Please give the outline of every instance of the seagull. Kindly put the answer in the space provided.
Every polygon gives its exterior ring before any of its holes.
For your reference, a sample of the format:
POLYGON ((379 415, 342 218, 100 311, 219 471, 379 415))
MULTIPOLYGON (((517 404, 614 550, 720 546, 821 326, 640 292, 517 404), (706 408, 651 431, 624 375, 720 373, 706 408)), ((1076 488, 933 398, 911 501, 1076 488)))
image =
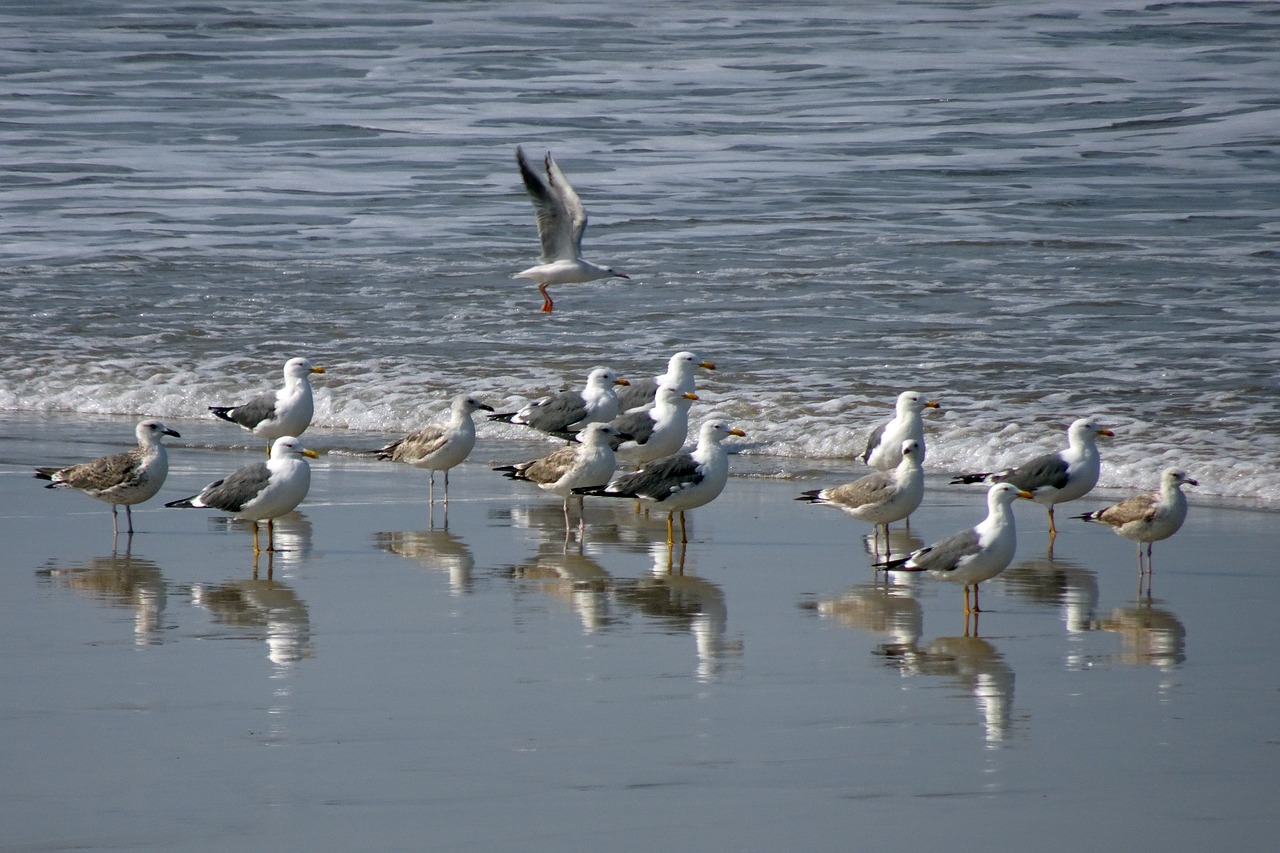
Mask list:
POLYGON ((680 450, 688 434, 688 416, 691 403, 699 399, 693 392, 681 392, 673 386, 660 386, 652 408, 637 408, 618 416, 610 423, 621 433, 631 437, 614 448, 620 459, 638 466, 655 459, 670 455, 680 450))
POLYGON ((305 498, 310 486, 310 468, 305 458, 318 458, 315 452, 303 446, 298 438, 291 436, 284 436, 276 439, 271 448, 269 460, 242 467, 225 478, 210 483, 197 495, 166 503, 165 507, 188 508, 213 508, 253 523, 254 553, 260 553, 258 538, 258 521, 268 521, 268 552, 274 552, 274 519, 290 512, 305 498))
MULTIPOLYGON (((900 453, 903 459, 892 472, 876 471, 848 484, 819 490, 808 491, 796 499, 839 509, 856 518, 874 524, 876 542, 883 527, 887 549, 890 523, 907 517, 920 506, 924 492, 924 477, 921 462, 924 447, 913 438, 901 442, 900 453)), ((878 543, 875 557, 879 560, 878 543)))
POLYGON ((587 214, 577 194, 548 151, 544 161, 546 176, 545 182, 526 158, 521 148, 517 147, 516 157, 526 189, 535 209, 542 250, 539 264, 515 274, 512 278, 525 278, 536 282, 544 300, 541 311, 552 313, 554 303, 547 291, 548 285, 582 283, 608 277, 630 278, 626 275, 581 259, 581 242, 587 223, 587 214))
POLYGON ((284 436, 297 436, 306 430, 312 419, 314 406, 309 378, 310 374, 324 374, 324 368, 312 365, 306 358, 292 358, 285 363, 283 370, 285 386, 277 392, 259 395, 242 404, 230 406, 210 406, 209 410, 218 418, 240 425, 268 442, 268 453, 273 441, 284 436))
POLYGON ((491 420, 528 426, 553 436, 570 440, 590 422, 610 422, 620 411, 614 386, 627 386, 628 381, 617 376, 611 369, 600 367, 590 371, 582 391, 561 391, 534 401, 517 411, 488 415, 491 420))
POLYGON ((1184 485, 1200 485, 1184 471, 1174 466, 1162 470, 1161 486, 1158 491, 1131 497, 1109 507, 1074 517, 1085 521, 1102 523, 1110 527, 1115 533, 1138 543, 1138 556, 1140 572, 1144 571, 1142 544, 1146 545, 1145 573, 1150 574, 1152 543, 1169 537, 1178 531, 1186 518, 1187 500, 1180 488, 1184 485))
POLYGON ((1057 535, 1054 520, 1054 505, 1077 499, 1088 493, 1097 483, 1100 473, 1100 457, 1095 441, 1097 436, 1114 436, 1114 432, 1090 418, 1082 418, 1073 422, 1067 430, 1068 447, 1060 451, 1036 457, 1018 466, 997 472, 965 474, 952 479, 951 484, 993 483, 1006 482, 1033 493, 1035 501, 1047 507, 1049 520, 1050 544, 1057 535))
POLYGON ((988 515, 977 525, 912 553, 904 560, 889 561, 885 566, 887 570, 926 571, 935 577, 964 585, 966 614, 980 612, 978 589, 980 583, 995 577, 1005 570, 1012 561, 1016 548, 1015 521, 1010 505, 1015 498, 1032 499, 1032 494, 1009 483, 997 483, 988 490, 988 515), (969 605, 969 586, 974 590, 972 610, 969 605))
POLYGON ((922 465, 926 454, 921 413, 926 408, 940 409, 938 402, 927 400, 920 393, 913 391, 904 391, 897 398, 894 418, 877 427, 869 436, 865 451, 861 458, 866 463, 877 470, 888 471, 895 469, 901 461, 901 443, 909 439, 919 444, 919 460, 922 465))
POLYGON ((702 360, 692 352, 682 351, 671 356, 666 373, 656 376, 637 380, 618 393, 620 411, 625 412, 634 408, 651 405, 654 401, 657 390, 661 385, 670 385, 682 392, 696 392, 694 368, 699 367, 709 370, 716 370, 715 364, 706 360, 702 360))
POLYGON ((145 420, 136 425, 137 448, 124 452, 100 457, 84 463, 63 467, 36 467, 35 478, 51 481, 46 488, 72 488, 110 504, 113 516, 113 534, 118 535, 117 505, 124 505, 126 509, 127 533, 132 535, 131 506, 148 500, 157 494, 166 479, 168 471, 167 451, 160 441, 162 436, 180 437, 179 433, 157 420, 145 420))
POLYGON ((472 414, 477 410, 494 411, 492 407, 463 392, 452 399, 449 421, 432 423, 376 451, 374 455, 380 459, 403 462, 415 467, 427 469, 430 473, 429 486, 429 503, 434 504, 434 475, 437 470, 444 472, 444 504, 448 504, 449 469, 463 462, 475 447, 476 433, 472 414))
POLYGON ((673 544, 673 517, 679 511, 681 520, 682 543, 687 543, 684 512, 704 505, 715 499, 724 489, 728 475, 728 457, 721 440, 730 435, 744 437, 746 433, 722 421, 711 419, 702 424, 697 447, 691 452, 674 454, 651 462, 638 471, 617 477, 604 488, 575 489, 576 493, 597 496, 640 499, 650 501, 655 509, 668 512, 668 544, 673 544))
POLYGON ((544 490, 560 495, 564 500, 564 515, 567 533, 570 525, 569 509, 570 499, 577 496, 580 508, 579 531, 584 527, 582 496, 574 493, 574 489, 604 486, 612 476, 616 467, 616 458, 610 440, 624 436, 607 423, 590 423, 579 435, 580 443, 561 448, 542 458, 495 468, 511 479, 533 482, 544 490))

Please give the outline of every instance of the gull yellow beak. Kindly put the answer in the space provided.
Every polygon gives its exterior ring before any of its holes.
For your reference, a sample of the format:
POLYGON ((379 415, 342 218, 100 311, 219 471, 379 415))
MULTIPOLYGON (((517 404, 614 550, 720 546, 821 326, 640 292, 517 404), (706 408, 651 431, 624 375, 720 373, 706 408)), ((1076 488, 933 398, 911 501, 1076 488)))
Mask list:
POLYGON ((682 394, 683 398, 696 401, 700 399, 695 393, 691 392, 686 392, 688 393, 682 394))
POLYGON ((310 371, 310 373, 320 374, 324 374, 326 372, 324 368, 317 366, 313 366, 310 371))
POLYGON ((923 405, 927 408, 941 409, 940 404, 935 401, 928 401, 923 405))
POLYGON ((1028 491, 1023 490, 1018 492, 1017 497, 1030 500, 1034 499, 1034 495, 1028 491))
POLYGON ((615 380, 615 385, 624 386, 629 386, 630 382, 624 378, 619 378, 615 380))
POLYGON ((304 456, 313 459, 319 459, 318 454, 313 450, 308 448, 302 450, 301 453, 304 456))
POLYGON ((740 437, 745 437, 746 433, 742 430, 738 428, 734 428, 730 430, 728 434, 740 437))
POLYGON ((709 361, 703 361, 698 365, 701 367, 710 370, 716 370, 716 365, 709 361))

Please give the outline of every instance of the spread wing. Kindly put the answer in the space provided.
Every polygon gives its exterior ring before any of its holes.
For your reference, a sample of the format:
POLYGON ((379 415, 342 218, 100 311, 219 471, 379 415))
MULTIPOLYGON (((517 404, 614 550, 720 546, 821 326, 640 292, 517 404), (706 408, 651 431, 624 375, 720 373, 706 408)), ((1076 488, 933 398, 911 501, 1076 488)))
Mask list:
POLYGON ((578 196, 549 153, 545 159, 547 179, 543 179, 528 161, 522 149, 518 147, 516 154, 523 181, 535 209, 542 249, 542 262, 549 262, 564 259, 574 260, 579 256, 581 240, 587 218, 578 196))

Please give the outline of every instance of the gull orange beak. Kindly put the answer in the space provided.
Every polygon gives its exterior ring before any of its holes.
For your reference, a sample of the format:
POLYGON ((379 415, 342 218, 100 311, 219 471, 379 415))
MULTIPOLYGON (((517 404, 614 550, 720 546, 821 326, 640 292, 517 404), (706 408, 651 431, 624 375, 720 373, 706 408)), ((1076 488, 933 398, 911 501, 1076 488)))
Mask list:
POLYGON ((742 430, 738 428, 734 428, 730 430, 728 434, 740 437, 745 437, 746 433, 742 430))
POLYGON ((1098 430, 1097 434, 1103 436, 1114 437, 1115 433, 1110 429, 1106 428, 1103 428, 1098 430))
POLYGON ((302 450, 301 453, 304 456, 313 459, 319 459, 318 454, 313 450, 308 448, 302 450))
POLYGON ((323 374, 326 372, 324 368, 317 366, 313 366, 309 372, 316 374, 323 374))
POLYGON ((710 370, 716 370, 716 365, 709 361, 703 361, 698 365, 701 367, 710 370))
POLYGON ((928 401, 923 405, 927 408, 941 409, 940 404, 935 401, 928 401))
POLYGON ((624 386, 629 386, 631 383, 624 378, 619 378, 615 380, 615 385, 624 386))
POLYGON ((691 392, 686 392, 688 393, 682 394, 683 398, 696 401, 700 399, 695 393, 691 392))

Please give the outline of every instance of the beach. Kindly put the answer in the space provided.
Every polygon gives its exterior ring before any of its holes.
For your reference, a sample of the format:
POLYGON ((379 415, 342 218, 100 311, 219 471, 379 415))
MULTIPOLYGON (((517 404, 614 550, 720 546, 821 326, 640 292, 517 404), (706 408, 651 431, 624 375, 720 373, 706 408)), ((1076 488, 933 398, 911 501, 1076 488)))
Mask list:
MULTIPOLYGON (((966 620, 960 587, 926 578, 876 579, 864 541, 869 526, 792 499, 804 490, 849 480, 837 470, 789 469, 794 460, 745 459, 719 500, 690 514, 690 544, 667 551, 664 517, 639 515, 630 501, 587 500, 585 538, 566 541, 559 499, 489 470, 547 444, 484 441, 452 475, 448 516, 426 505, 426 472, 354 455, 383 437, 328 429, 306 434, 319 453, 308 500, 276 526, 280 554, 253 556, 248 527, 213 513, 162 506, 261 454, 258 447, 226 448, 220 424, 176 420, 169 480, 159 497, 134 510, 136 535, 112 543, 108 506, 78 494, 42 489, 30 467, 94 456, 128 443, 131 418, 4 413, 0 463, 5 570, 2 576, 5 849, 377 849, 750 850, 892 844, 925 851, 977 836, 989 850, 1265 848, 1275 826, 1276 710, 1271 660, 1277 637, 1274 513, 1196 503, 1176 537, 1156 544, 1152 597, 1138 595, 1134 544, 1067 517, 1108 503, 1095 494, 1058 509, 1060 533, 1050 556, 1043 508, 1017 505, 1018 555, 1006 574, 984 585, 979 624, 966 620)), ((895 549, 974 524, 985 511, 981 488, 949 486, 932 470, 924 503, 895 549)))

